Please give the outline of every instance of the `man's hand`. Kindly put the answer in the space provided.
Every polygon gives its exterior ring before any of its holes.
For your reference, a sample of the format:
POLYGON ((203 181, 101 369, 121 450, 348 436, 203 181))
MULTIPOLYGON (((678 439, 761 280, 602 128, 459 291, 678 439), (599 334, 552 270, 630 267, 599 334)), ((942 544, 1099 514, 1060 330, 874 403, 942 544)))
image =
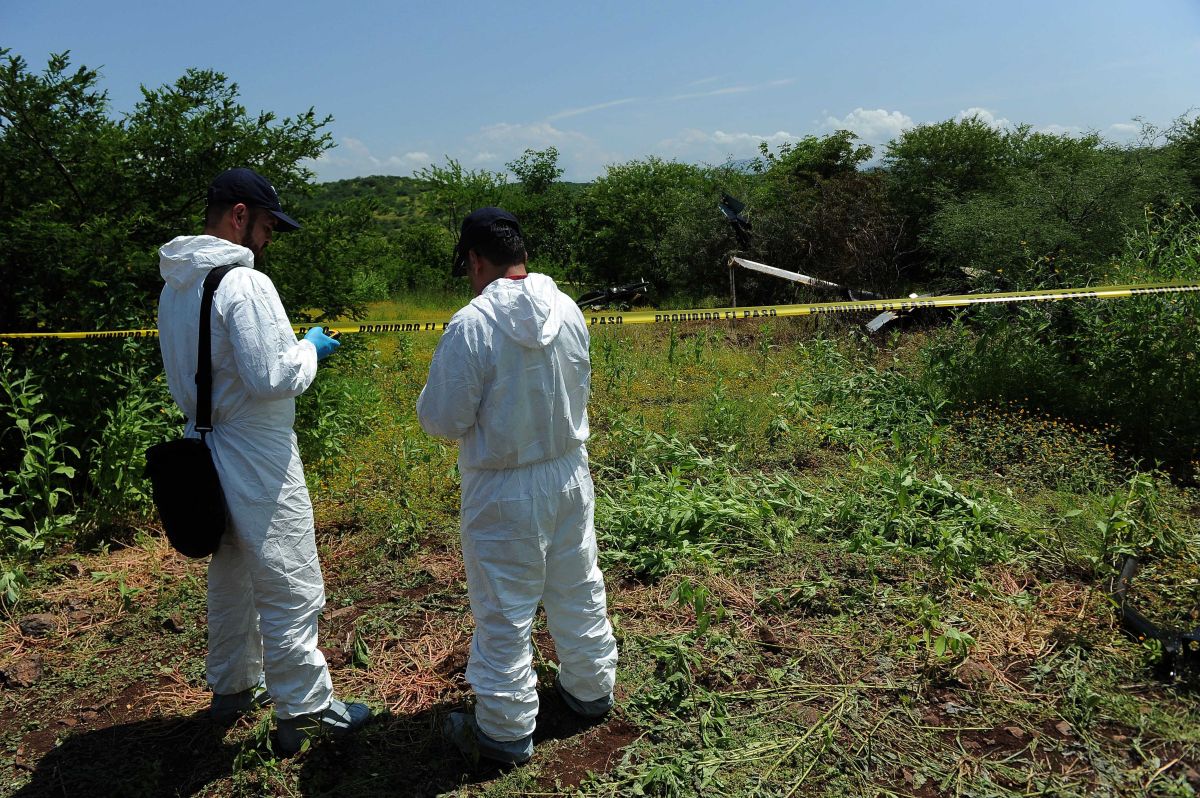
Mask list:
POLYGON ((315 345, 318 361, 322 360, 334 352, 340 345, 340 341, 334 337, 327 335, 322 327, 318 326, 314 326, 308 330, 303 339, 308 340, 315 345))

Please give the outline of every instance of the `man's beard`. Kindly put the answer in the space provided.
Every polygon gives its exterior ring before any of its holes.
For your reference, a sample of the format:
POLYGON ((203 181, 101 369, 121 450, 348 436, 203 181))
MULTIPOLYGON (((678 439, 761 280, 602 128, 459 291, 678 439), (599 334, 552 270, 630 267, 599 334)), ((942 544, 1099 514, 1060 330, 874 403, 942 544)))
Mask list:
POLYGON ((253 236, 258 227, 257 220, 262 210, 257 208, 248 208, 248 220, 241 244, 251 250, 254 256, 256 266, 260 265, 259 262, 262 258, 264 249, 263 243, 256 244, 253 240, 253 236))

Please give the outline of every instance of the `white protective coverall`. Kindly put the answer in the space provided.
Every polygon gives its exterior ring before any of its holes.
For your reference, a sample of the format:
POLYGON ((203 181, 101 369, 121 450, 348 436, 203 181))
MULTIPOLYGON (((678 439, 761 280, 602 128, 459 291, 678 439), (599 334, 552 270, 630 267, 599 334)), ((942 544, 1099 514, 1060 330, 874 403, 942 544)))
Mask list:
POLYGON ((531 627, 541 599, 559 659, 561 685, 577 699, 591 701, 612 695, 618 654, 606 612, 606 591, 598 562, 593 522, 594 492, 585 446, 589 431, 586 407, 590 390, 589 334, 580 309, 546 275, 530 274, 524 279, 499 278, 453 317, 437 347, 417 408, 421 426, 429 434, 458 440, 462 488, 460 525, 469 596, 476 626, 466 676, 477 696, 476 719, 481 732, 498 741, 520 740, 533 732, 538 709, 537 678, 532 668, 531 627))
POLYGON ((318 369, 314 344, 296 338, 273 284, 266 275, 255 270, 251 250, 210 235, 176 237, 160 249, 160 272, 166 282, 159 301, 160 345, 171 395, 189 420, 185 434, 194 438, 199 311, 205 277, 212 268, 236 262, 247 268, 230 269, 215 292, 212 309, 212 431, 206 436, 227 502, 231 524, 209 566, 207 682, 216 694, 233 694, 254 686, 264 671, 277 716, 284 719, 322 710, 331 703, 332 687, 325 659, 317 647, 317 620, 326 598, 316 549, 313 516, 294 431, 294 398, 309 387, 318 369))

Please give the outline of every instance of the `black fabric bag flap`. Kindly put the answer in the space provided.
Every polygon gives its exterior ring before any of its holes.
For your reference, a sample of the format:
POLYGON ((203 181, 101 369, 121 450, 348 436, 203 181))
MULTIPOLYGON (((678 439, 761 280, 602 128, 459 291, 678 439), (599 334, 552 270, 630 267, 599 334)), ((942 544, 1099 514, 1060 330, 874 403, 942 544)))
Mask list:
POLYGON ((187 557, 200 558, 215 553, 226 525, 226 507, 217 472, 207 445, 200 438, 184 438, 156 444, 146 451, 146 474, 152 485, 154 501, 158 509, 166 535, 174 548, 187 557))

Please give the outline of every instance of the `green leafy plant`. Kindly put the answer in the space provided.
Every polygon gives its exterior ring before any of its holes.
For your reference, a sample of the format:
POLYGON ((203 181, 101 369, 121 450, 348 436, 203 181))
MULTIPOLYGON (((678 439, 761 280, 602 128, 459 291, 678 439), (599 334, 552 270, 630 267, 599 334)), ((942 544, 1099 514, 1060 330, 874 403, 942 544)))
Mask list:
POLYGON ((643 578, 658 579, 686 564, 710 563, 720 549, 755 546, 767 551, 779 550, 794 533, 794 525, 783 522, 800 514, 807 493, 784 474, 765 479, 739 475, 729 470, 729 459, 702 456, 694 445, 652 434, 642 440, 659 444, 653 450, 637 449, 629 454, 629 475, 623 480, 603 482, 597 491, 597 530, 603 544, 602 556, 607 564, 624 565, 643 578))
POLYGON ((124 387, 117 402, 102 411, 100 433, 89 445, 91 459, 88 467, 91 498, 88 505, 88 519, 103 530, 125 522, 132 518, 144 517, 153 507, 150 485, 143 475, 145 449, 174 434, 184 420, 167 391, 162 374, 154 376, 147 367, 132 366, 115 370, 112 377, 124 387))
POLYGON ((855 519, 848 546, 854 551, 907 551, 927 555, 938 568, 949 574, 971 574, 982 565, 1001 559, 1015 548, 1017 533, 988 498, 972 490, 956 488, 945 476, 936 473, 930 478, 922 477, 917 468, 917 454, 910 454, 892 468, 859 460, 858 467, 867 477, 862 487, 875 493, 882 501, 857 499, 849 503, 855 510, 841 522, 855 519))
POLYGON ((696 619, 695 635, 697 639, 704 637, 712 623, 722 621, 725 616, 725 610, 719 601, 710 604, 711 594, 707 587, 702 584, 697 584, 684 577, 672 592, 671 599, 681 606, 689 607, 694 611, 696 619))
POLYGON ((357 373, 356 361, 374 362, 374 356, 357 341, 346 341, 336 354, 342 361, 332 363, 320 373, 312 386, 296 401, 297 418, 295 426, 302 458, 311 471, 319 477, 325 477, 337 468, 352 442, 370 430, 379 412, 380 395, 375 383, 357 373))
POLYGON ((134 599, 144 592, 144 588, 132 587, 126 584, 126 578, 127 574, 123 571, 115 572, 93 571, 90 576, 94 582, 111 582, 116 584, 121 606, 124 611, 131 611, 134 606, 134 599))
POLYGON ((1186 541, 1170 524, 1161 524, 1158 513, 1159 491, 1157 477, 1153 473, 1135 472, 1127 481, 1123 491, 1109 495, 1104 501, 1100 518, 1094 522, 1095 533, 1095 548, 1088 558, 1096 572, 1104 577, 1115 575, 1124 556, 1130 555, 1145 558, 1177 555, 1186 541))
MULTIPOLYGON (((0 473, 0 548, 17 562, 33 559, 50 544, 64 540, 72 535, 77 514, 66 509, 71 504, 70 481, 76 476, 76 469, 70 462, 79 458, 79 450, 65 441, 70 424, 43 411, 44 397, 39 379, 30 371, 14 372, 9 354, 0 354, 0 406, 4 423, 0 430, 0 442, 20 453, 14 466, 0 473)), ((10 563, 1 575, 6 596, 13 601, 23 580, 18 568, 10 563)))

